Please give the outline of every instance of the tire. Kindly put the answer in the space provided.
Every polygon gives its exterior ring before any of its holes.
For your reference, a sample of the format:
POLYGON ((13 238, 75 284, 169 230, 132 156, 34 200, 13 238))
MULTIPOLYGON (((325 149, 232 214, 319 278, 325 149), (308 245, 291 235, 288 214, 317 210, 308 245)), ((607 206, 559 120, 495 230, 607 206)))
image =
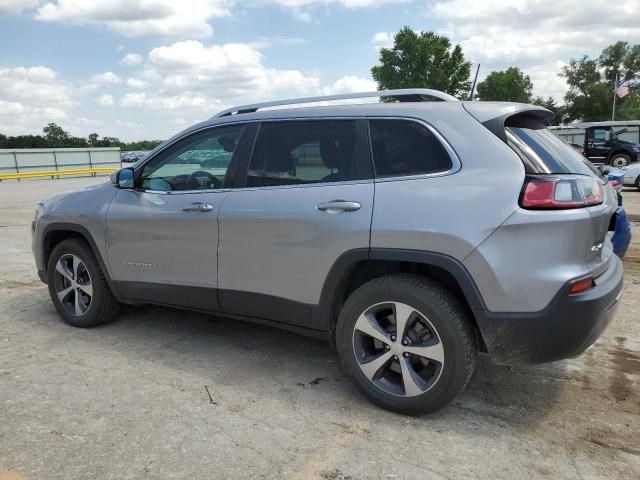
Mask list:
POLYGON ((85 241, 77 239, 69 239, 63 241, 55 247, 50 256, 47 268, 47 280, 50 296, 56 309, 65 322, 75 327, 84 328, 94 327, 110 321, 116 316, 120 305, 114 298, 94 253, 85 241))
POLYGON ((386 409, 405 414, 415 415, 429 413, 444 407, 464 389, 473 374, 476 357, 476 347, 474 331, 468 312, 452 293, 436 282, 418 275, 394 274, 376 278, 363 285, 350 295, 340 311, 336 327, 336 348, 342 368, 369 400, 386 409), (407 345, 403 345, 402 338, 396 338, 397 319, 407 317, 404 332, 409 340, 407 345))
POLYGON ((610 158, 609 163, 609 165, 616 168, 622 168, 622 167, 630 165, 631 161, 631 159, 628 155, 624 154, 615 154, 610 158))
POLYGON ((640 175, 638 175, 637 179, 636 177, 635 188, 639 190, 640 190, 640 175))

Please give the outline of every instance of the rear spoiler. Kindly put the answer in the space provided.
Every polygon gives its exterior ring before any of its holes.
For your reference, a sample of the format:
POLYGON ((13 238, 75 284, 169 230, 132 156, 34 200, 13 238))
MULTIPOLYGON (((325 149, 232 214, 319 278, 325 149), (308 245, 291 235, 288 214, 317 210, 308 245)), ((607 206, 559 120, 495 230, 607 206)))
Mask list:
POLYGON ((487 102, 463 102, 463 108, 479 122, 504 142, 507 143, 507 139, 505 129, 506 126, 518 127, 524 127, 534 129, 540 129, 549 126, 555 115, 549 110, 539 106, 534 105, 517 103, 487 102))

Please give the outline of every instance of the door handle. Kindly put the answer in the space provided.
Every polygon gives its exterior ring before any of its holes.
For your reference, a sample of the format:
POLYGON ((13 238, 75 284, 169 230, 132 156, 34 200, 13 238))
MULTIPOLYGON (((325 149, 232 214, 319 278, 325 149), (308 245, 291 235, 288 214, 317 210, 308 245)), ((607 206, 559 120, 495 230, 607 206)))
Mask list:
POLYGON ((326 212, 332 214, 343 212, 351 212, 359 210, 361 208, 361 204, 357 202, 353 201, 337 200, 332 201, 318 204, 316 208, 317 210, 326 212))
POLYGON ((188 205, 184 207, 183 208, 182 210, 186 212, 209 212, 213 210, 214 209, 213 205, 206 203, 199 202, 195 202, 193 203, 188 205))

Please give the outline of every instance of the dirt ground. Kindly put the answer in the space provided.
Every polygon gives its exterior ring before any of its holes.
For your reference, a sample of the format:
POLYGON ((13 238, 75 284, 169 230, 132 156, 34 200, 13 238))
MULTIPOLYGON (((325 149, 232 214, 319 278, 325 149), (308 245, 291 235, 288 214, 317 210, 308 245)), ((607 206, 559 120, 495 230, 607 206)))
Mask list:
MULTIPOLYGON (((104 179, 84 179, 0 182, 0 436, 0 480, 34 479, 229 478, 320 479, 460 479, 465 478, 640 479, 640 223, 634 223, 635 240, 625 261, 625 291, 614 321, 594 347, 578 358, 540 366, 510 369, 493 365, 483 357, 467 390, 444 410, 426 417, 405 417, 371 406, 344 378, 327 344, 285 332, 245 323, 155 307, 125 309, 117 322, 92 330, 78 330, 61 323, 51 304, 45 286, 39 282, 31 255, 29 228, 37 199, 104 179)), ((629 210, 640 215, 640 192, 628 191, 624 194, 629 210)))

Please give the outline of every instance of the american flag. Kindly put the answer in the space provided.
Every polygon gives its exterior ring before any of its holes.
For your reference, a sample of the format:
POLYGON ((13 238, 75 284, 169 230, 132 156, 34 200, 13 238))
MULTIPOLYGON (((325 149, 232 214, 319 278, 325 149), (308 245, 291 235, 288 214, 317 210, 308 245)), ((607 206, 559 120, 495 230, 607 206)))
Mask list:
POLYGON ((624 78, 624 76, 621 76, 618 80, 617 78, 615 84, 616 90, 615 88, 616 95, 620 98, 622 98, 626 96, 629 92, 629 88, 628 83, 624 78))

